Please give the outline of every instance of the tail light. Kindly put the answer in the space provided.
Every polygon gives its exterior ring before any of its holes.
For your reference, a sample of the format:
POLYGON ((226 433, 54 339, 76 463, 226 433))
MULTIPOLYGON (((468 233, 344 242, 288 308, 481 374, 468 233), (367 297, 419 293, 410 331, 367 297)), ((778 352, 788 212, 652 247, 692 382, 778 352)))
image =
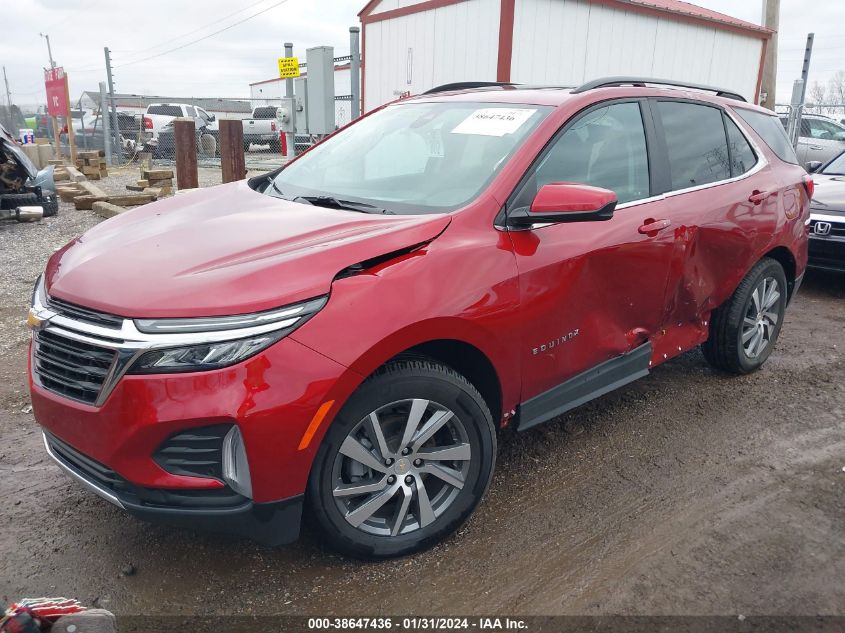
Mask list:
POLYGON ((276 123, 275 122, 271 122, 271 131, 275 132, 277 129, 276 123))
POLYGON ((148 118, 150 117, 145 117, 147 116, 143 117, 143 121, 144 129, 147 130, 152 130, 153 128, 153 124, 152 119, 148 118))
POLYGON ((809 199, 812 199, 814 194, 814 189, 815 185, 813 180, 810 175, 805 175, 803 178, 803 183, 808 195, 809 199))

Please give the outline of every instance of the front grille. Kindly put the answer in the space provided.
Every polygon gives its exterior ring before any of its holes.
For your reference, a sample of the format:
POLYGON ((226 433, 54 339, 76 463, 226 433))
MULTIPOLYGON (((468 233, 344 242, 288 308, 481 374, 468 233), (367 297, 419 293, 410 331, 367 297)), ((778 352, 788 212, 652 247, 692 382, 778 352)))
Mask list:
MULTIPOLYGON (((828 236, 835 237, 845 238, 845 222, 840 223, 834 222, 827 222, 831 225, 831 229, 828 236)), ((818 236, 814 233, 817 220, 811 219, 809 226, 810 234, 812 236, 821 237, 825 236, 818 236)))
POLYGON ((212 489, 155 489, 134 485, 108 467, 85 455, 49 433, 45 432, 46 441, 54 455, 66 466, 88 481, 100 488, 110 492, 120 499, 122 503, 153 508, 204 508, 208 509, 236 507, 248 502, 248 499, 236 493, 227 487, 212 489))
POLYGON ((118 316, 100 312, 85 308, 51 297, 47 300, 47 306, 53 311, 61 315, 71 319, 99 326, 115 329, 121 329, 123 322, 123 318, 118 316))
POLYGON ((232 428, 232 424, 223 424, 192 429, 175 434, 168 438, 158 449, 154 455, 154 460, 168 472, 179 475, 200 476, 222 480, 222 446, 224 437, 232 428))
POLYGON ((115 351, 110 349, 96 346, 59 335, 49 330, 44 330, 35 333, 33 340, 33 370, 39 384, 49 391, 86 404, 95 404, 106 377, 114 361, 115 351))

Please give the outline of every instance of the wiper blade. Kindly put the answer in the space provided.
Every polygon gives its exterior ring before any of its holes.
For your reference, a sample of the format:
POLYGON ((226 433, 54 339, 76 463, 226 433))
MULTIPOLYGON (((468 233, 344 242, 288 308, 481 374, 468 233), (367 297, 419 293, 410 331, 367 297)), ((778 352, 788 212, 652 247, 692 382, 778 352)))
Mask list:
POLYGON ((339 199, 331 196, 297 196, 292 201, 304 201, 315 206, 343 209, 348 210, 365 213, 380 214, 392 214, 394 213, 386 209, 365 203, 339 199))

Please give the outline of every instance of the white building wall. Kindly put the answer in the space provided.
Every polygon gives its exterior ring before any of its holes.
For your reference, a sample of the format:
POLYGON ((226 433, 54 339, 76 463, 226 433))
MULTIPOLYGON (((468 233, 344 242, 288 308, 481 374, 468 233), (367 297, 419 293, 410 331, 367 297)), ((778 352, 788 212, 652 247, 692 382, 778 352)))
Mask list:
MULTIPOLYGON (((365 111, 371 109, 407 93, 417 94, 437 85, 466 80, 495 80, 497 67, 500 5, 499 0, 469 0, 462 2, 390 19, 365 24, 364 50, 365 78, 364 93, 365 111)), ((401 0, 383 0, 375 12, 398 8, 397 1, 401 6, 417 3, 401 0)))
POLYGON ((635 75, 707 84, 737 91, 752 102, 755 96, 762 42, 760 38, 735 33, 717 28, 614 8, 584 0, 519 0, 515 5, 515 13, 511 80, 518 83, 576 86, 588 80, 611 75, 635 75))

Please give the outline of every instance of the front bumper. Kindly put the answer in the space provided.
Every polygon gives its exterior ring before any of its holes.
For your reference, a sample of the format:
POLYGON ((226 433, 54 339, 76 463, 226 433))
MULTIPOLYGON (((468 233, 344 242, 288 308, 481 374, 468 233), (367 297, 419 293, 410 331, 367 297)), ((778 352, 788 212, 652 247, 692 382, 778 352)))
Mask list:
POLYGON ((238 503, 221 507, 202 506, 202 499, 187 497, 192 501, 200 504, 189 507, 167 504, 168 499, 173 503, 185 502, 178 493, 159 490, 145 490, 129 483, 104 465, 94 462, 48 432, 43 432, 43 438, 47 453, 63 471, 87 489, 120 508, 141 519, 194 529, 226 533, 246 537, 268 546, 278 546, 294 542, 299 537, 303 499, 302 495, 271 503, 256 503, 247 499, 240 499, 238 503))
MULTIPOLYGON (((44 429, 48 453, 66 473, 95 493, 132 514, 145 519, 242 535, 270 545, 289 542, 298 536, 302 499, 312 463, 324 431, 323 426, 304 447, 303 438, 320 406, 328 400, 341 404, 361 380, 346 368, 287 337, 242 363, 219 370, 195 373, 123 376, 102 404, 97 406, 75 401, 49 390, 34 380, 30 353, 30 387, 35 418, 44 429), (154 457, 159 447, 175 433, 221 424, 238 426, 248 457, 253 499, 238 496, 219 479, 169 472, 154 457)), ((322 421, 329 424, 337 404, 322 421)))

